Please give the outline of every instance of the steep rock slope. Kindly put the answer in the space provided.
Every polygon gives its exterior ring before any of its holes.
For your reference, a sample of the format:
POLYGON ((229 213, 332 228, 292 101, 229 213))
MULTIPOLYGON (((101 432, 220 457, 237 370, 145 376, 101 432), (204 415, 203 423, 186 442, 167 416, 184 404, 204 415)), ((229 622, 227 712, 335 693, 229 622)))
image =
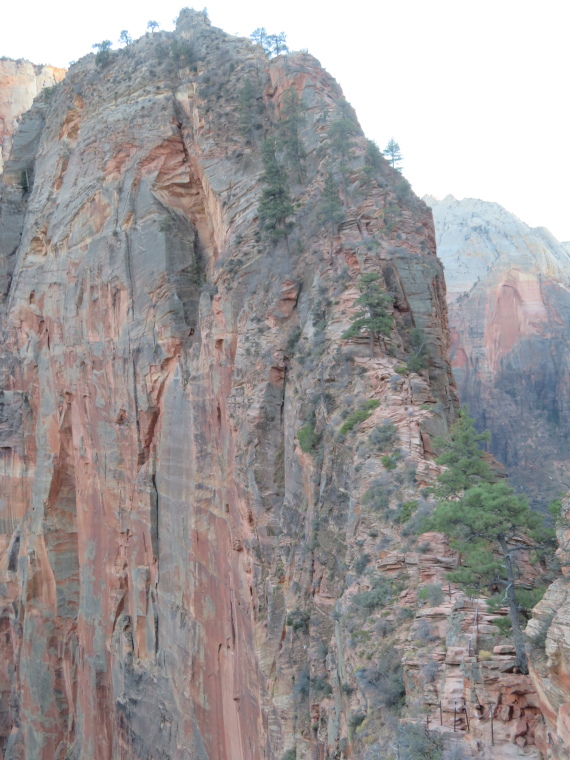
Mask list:
POLYGON ((492 432, 491 451, 506 467, 512 482, 522 487, 538 505, 544 505, 567 487, 570 476, 570 354, 567 337, 570 327, 570 253, 545 228, 532 229, 497 204, 471 199, 457 200, 449 196, 440 202, 428 196, 425 200, 433 209, 439 256, 444 264, 449 304, 452 362, 460 396, 481 428, 487 428, 492 432))
POLYGON ((260 48, 212 28, 204 14, 184 11, 174 36, 163 33, 142 39, 98 69, 91 55, 74 66, 49 101, 38 99, 17 131, 1 191, 0 523, 1 747, 5 760, 41 758, 223 760, 365 758, 405 742, 407 721, 428 723, 463 743, 468 757, 536 757, 537 706, 528 678, 513 674, 508 646, 480 668, 475 648, 496 638, 497 628, 473 616, 473 604, 450 586, 447 598, 418 603, 418 585, 442 582, 455 557, 437 535, 415 540, 409 523, 427 509, 420 491, 438 472, 431 458, 431 435, 446 432, 457 402, 449 361, 445 289, 429 211, 382 160, 367 164, 368 146, 341 97, 339 86, 306 53, 268 60, 260 48), (261 140, 274 132, 291 86, 305 101, 303 180, 293 184, 296 228, 276 245, 260 237, 257 211, 262 189, 261 140), (376 272, 393 296, 394 329, 371 355, 368 338, 345 341, 362 272, 376 272), (322 189, 331 158, 330 127, 339 112, 352 123, 343 179, 348 203, 333 238, 320 219, 322 189), (422 336, 423 368, 409 371, 413 329, 422 336), (471 732, 455 716, 459 699, 479 715, 471 732), (23 167, 30 167, 33 184, 25 193, 17 180, 23 167), (496 718, 497 745, 490 746, 490 710, 496 718), (242 92, 248 78, 256 93, 253 99, 242 92))
POLYGON ((9 157, 12 143, 12 137, 17 128, 21 115, 30 108, 34 99, 43 89, 52 87, 63 79, 65 75, 65 70, 49 66, 39 66, 25 60, 14 61, 3 57, 0 61, 0 176, 2 173, 4 164, 9 157))

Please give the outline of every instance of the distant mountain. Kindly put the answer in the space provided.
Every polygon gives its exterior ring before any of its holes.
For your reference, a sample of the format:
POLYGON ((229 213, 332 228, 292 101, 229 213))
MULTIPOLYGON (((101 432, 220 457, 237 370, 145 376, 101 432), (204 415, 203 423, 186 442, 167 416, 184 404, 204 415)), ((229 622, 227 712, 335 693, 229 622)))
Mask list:
POLYGON ((570 243, 559 243, 546 228, 532 228, 497 204, 474 199, 457 200, 451 195, 440 201, 427 195, 424 200, 432 208, 436 231, 438 254, 444 265, 448 292, 452 362, 461 400, 466 403, 480 428, 487 428, 492 432, 491 451, 506 467, 512 482, 526 491, 537 505, 543 506, 567 487, 570 477, 570 243))

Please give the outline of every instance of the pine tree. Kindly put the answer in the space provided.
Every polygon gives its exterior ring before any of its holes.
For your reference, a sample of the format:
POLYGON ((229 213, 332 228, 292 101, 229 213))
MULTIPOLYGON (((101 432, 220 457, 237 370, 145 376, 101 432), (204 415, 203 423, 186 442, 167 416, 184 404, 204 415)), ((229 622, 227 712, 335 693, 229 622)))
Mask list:
POLYGON ((318 212, 319 220, 323 222, 330 230, 330 255, 332 260, 334 240, 338 224, 343 220, 344 216, 342 205, 339 197, 338 186, 334 179, 332 172, 328 171, 321 196, 318 212))
POLYGON ((105 39, 103 42, 92 45, 92 49, 97 49, 97 51, 95 59, 96 65, 103 67, 110 61, 111 57, 111 41, 105 39))
POLYGON ((393 302, 393 297, 379 287, 380 274, 374 273, 366 273, 360 278, 359 285, 360 295, 354 303, 363 307, 361 311, 357 313, 356 318, 347 331, 342 336, 343 340, 361 336, 364 331, 369 333, 371 355, 373 355, 375 339, 380 339, 380 335, 389 336, 393 325, 393 317, 388 310, 393 302))
POLYGON ((306 153, 300 131, 305 121, 304 113, 305 107, 294 88, 290 87, 284 96, 279 125, 279 143, 283 147, 286 159, 295 179, 300 183, 304 181, 303 163, 306 157, 306 153))
POLYGON ((435 462, 448 466, 438 478, 438 487, 434 490, 440 498, 430 521, 430 527, 450 537, 452 546, 460 552, 461 567, 448 574, 449 579, 465 586, 469 593, 502 589, 504 594, 502 602, 508 605, 516 656, 516 667, 523 673, 529 673, 520 616, 521 606, 517 597, 518 570, 517 565, 517 553, 535 549, 535 541, 552 540, 553 533, 542 528, 542 518, 530 509, 524 498, 517 495, 505 481, 498 481, 496 473, 486 460, 478 444, 488 439, 488 433, 477 434, 472 421, 463 409, 443 453, 435 462))
POLYGON ((147 28, 150 29, 152 35, 154 32, 159 26, 158 22, 152 20, 147 23, 147 28))
POLYGON ((294 209, 291 200, 286 171, 279 162, 276 154, 277 147, 275 138, 269 138, 263 143, 262 156, 265 171, 260 180, 265 184, 258 209, 259 221, 264 233, 274 244, 283 238, 287 238, 294 224, 289 219, 293 214, 294 209))
POLYGON ((400 169, 401 164, 402 160, 401 152, 399 144, 392 137, 388 143, 383 153, 386 158, 393 168, 400 169))
POLYGON ((261 118, 261 114, 263 110, 263 103, 260 97, 253 81, 248 78, 241 89, 238 94, 238 106, 240 130, 251 146, 254 144, 257 131, 262 123, 261 118))
POLYGON ((358 127, 351 115, 349 105, 343 97, 337 104, 335 116, 329 127, 328 136, 330 143, 330 156, 336 173, 339 177, 343 192, 344 203, 348 207, 348 198, 347 181, 350 170, 350 162, 353 156, 352 138, 358 134, 358 127))

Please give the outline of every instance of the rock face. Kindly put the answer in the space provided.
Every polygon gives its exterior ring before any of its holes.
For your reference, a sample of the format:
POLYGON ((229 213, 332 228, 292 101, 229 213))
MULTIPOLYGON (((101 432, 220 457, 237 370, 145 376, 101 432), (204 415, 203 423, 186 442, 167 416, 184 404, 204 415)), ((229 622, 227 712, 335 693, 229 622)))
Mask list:
POLYGON ((539 704, 544 717, 544 725, 542 729, 542 742, 544 754, 550 753, 552 757, 562 760, 567 760, 570 756, 570 554, 570 502, 568 498, 562 500, 562 513, 557 532, 560 548, 558 553, 562 568, 562 577, 550 585, 544 597, 533 611, 533 617, 526 628, 530 643, 530 653, 531 676, 539 698, 539 704))
POLYGON ((570 355, 567 338, 570 327, 570 253, 545 228, 532 229, 497 204, 471 199, 457 200, 450 196, 441 201, 426 197, 433 211, 439 255, 444 265, 448 292, 453 366, 461 400, 466 403, 479 428, 487 428, 492 432, 491 451, 504 464, 513 483, 520 486, 542 507, 566 489, 570 474, 570 355))
POLYGON ((2 173, 4 164, 9 157, 12 144, 12 137, 17 128, 21 115, 30 108, 34 99, 43 89, 52 87, 63 79, 65 75, 65 70, 47 66, 38 66, 24 60, 15 61, 4 58, 0 60, 0 176, 2 173))
MULTIPOLYGON (((145 37, 98 68, 92 55, 75 64, 49 100, 37 99, 17 130, 1 188, 0 415, 0 744, 4 760, 151 760, 252 760, 368 758, 374 743, 383 751, 425 716, 421 706, 428 700, 432 727, 438 712, 433 692, 436 675, 416 678, 413 652, 421 620, 431 616, 439 628, 433 647, 443 652, 442 637, 457 651, 429 657, 442 667, 446 737, 453 734, 451 703, 463 694, 472 709, 482 709, 481 726, 465 744, 467 756, 526 757, 533 749, 537 711, 528 679, 510 673, 504 690, 496 686, 502 664, 509 670, 509 650, 494 653, 484 676, 461 677, 474 606, 453 589, 437 611, 418 604, 418 584, 441 581, 455 558, 437 535, 415 541, 410 524, 428 508, 420 492, 435 476, 430 437, 445 433, 458 403, 450 367, 445 288, 429 210, 381 158, 374 158, 337 85, 307 53, 268 60, 260 48, 212 28, 204 14, 184 10, 174 33, 145 37), (287 238, 273 243, 260 236, 257 211, 263 188, 262 136, 275 135, 292 87, 304 100, 302 177, 291 178, 296 225, 287 238), (356 314, 359 277, 373 271, 394 297, 392 333, 371 353, 369 339, 341 339, 356 314), (340 113, 350 124, 344 162, 345 208, 336 230, 321 222, 322 190, 333 156, 330 126, 340 113), (412 328, 424 335, 425 369, 409 371, 412 328), (486 748, 491 702, 504 724, 496 747, 486 748), (26 193, 18 181, 23 167, 33 179, 26 193)), ((451 747, 466 730, 460 722, 451 747)))

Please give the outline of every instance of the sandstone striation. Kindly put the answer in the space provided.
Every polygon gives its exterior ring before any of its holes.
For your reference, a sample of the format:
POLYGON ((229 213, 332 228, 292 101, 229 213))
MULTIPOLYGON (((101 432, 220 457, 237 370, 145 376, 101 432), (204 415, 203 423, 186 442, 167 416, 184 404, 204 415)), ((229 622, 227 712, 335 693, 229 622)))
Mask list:
POLYGON ((0 746, 4 760, 109 759, 252 760, 368 758, 426 719, 435 730, 438 696, 446 716, 439 729, 451 751, 458 742, 469 756, 536 757, 537 701, 528 678, 513 673, 509 648, 473 602, 452 588, 437 607, 420 603, 419 586, 441 584, 456 559, 439 535, 412 536, 429 506, 421 492, 437 473, 430 438, 446 432, 458 403, 450 366, 445 287, 429 210, 384 161, 366 164, 369 147, 356 122, 352 121, 343 220, 332 232, 319 221, 322 189, 331 158, 330 126, 338 111, 353 119, 337 84, 308 53, 268 59, 259 47, 211 27, 205 14, 185 10, 174 34, 149 34, 99 68, 91 55, 76 63, 48 101, 40 97, 22 119, 6 166, 1 194, 0 529, 0 746), (296 224, 288 239, 272 243, 260 235, 257 210, 262 190, 262 137, 274 135, 291 86, 305 102, 303 181, 291 179, 296 224), (393 297, 394 328, 373 352, 367 338, 345 340, 362 272, 376 272, 393 297), (472 736, 450 721, 452 701, 462 698, 485 714, 472 736), (429 656, 439 670, 426 679, 415 641, 426 618, 435 638, 429 656), (425 368, 410 371, 411 329, 423 335, 425 368), (249 78, 256 94, 245 131, 242 88, 249 78), (491 704, 499 722, 496 747, 487 748, 491 704), (496 648, 483 668, 478 634, 496 648), (22 167, 34 178, 26 192, 18 181, 22 167))
POLYGON ((567 487, 570 475, 570 381, 570 356, 567 337, 570 326, 570 252, 544 228, 532 229, 497 204, 471 199, 457 200, 449 195, 442 202, 427 196, 425 200, 433 209, 439 255, 445 267, 452 341, 451 358, 461 400, 467 404, 479 427, 491 430, 491 452, 505 465, 512 482, 528 493, 536 504, 543 507, 567 487))

